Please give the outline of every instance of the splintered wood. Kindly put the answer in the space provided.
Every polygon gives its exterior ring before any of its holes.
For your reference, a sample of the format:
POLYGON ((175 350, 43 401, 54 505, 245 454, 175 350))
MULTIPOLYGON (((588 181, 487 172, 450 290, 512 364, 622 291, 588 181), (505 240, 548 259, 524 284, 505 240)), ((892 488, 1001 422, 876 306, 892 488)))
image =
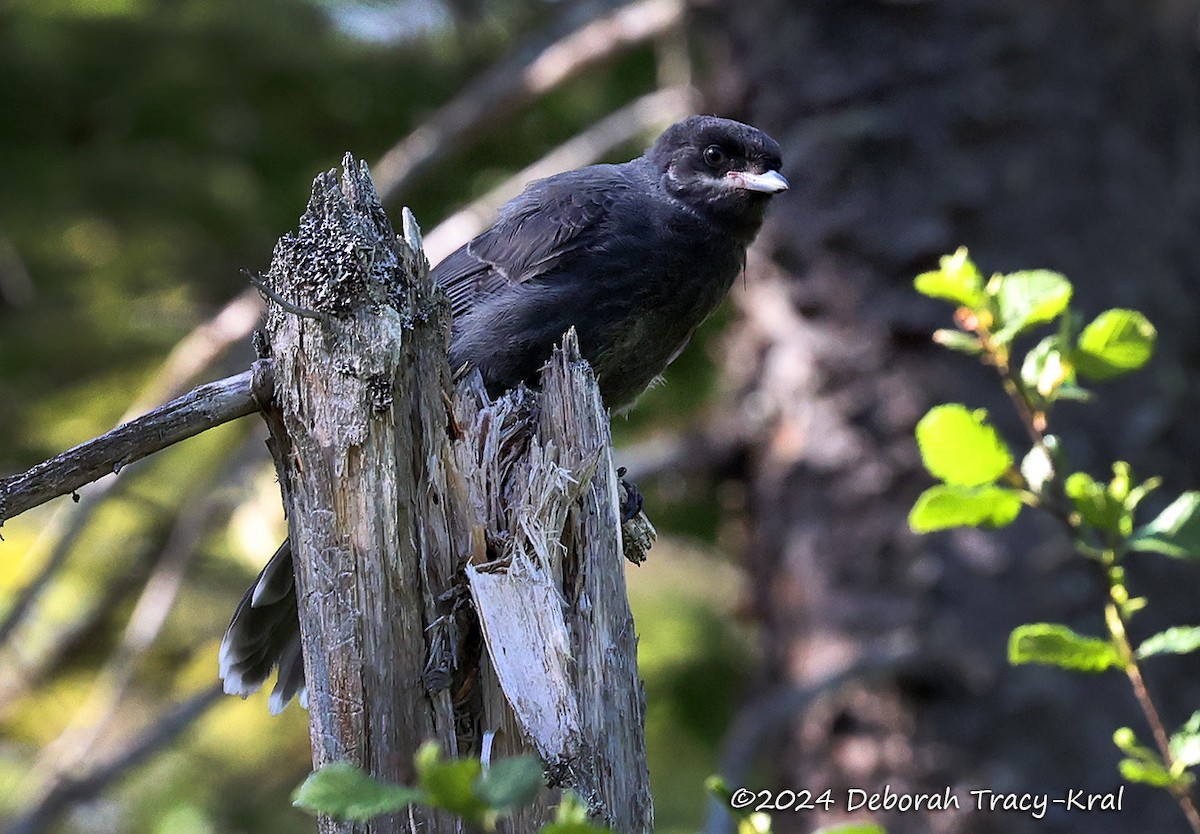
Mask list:
MULTIPOLYGON (((523 733, 542 758, 554 783, 572 788, 617 831, 648 831, 652 822, 643 737, 644 699, 636 665, 636 636, 625 592, 618 484, 612 461, 608 420, 591 370, 580 358, 573 330, 544 370, 540 394, 519 389, 490 404, 477 380, 460 390, 457 417, 466 439, 456 446, 460 471, 468 474, 471 503, 485 523, 486 546, 465 568, 493 670, 523 733)), ((636 523, 648 529, 643 515, 636 523)))
MULTIPOLYGON (((644 697, 636 666, 637 640, 625 590, 623 553, 640 562, 653 539, 653 527, 639 514, 623 537, 607 412, 572 331, 549 363, 537 392, 521 388, 492 401, 476 376, 452 389, 445 357, 447 308, 429 277, 416 224, 406 210, 403 239, 394 235, 364 166, 347 156, 340 186, 333 172, 319 177, 299 231, 280 240, 264 290, 270 297, 267 332, 274 372, 274 396, 261 405, 269 426, 294 549, 315 764, 347 759, 386 779, 411 783, 413 755, 421 742, 433 737, 452 755, 501 755, 533 749, 545 763, 549 786, 576 791, 596 819, 624 834, 651 832, 652 816, 644 743, 644 697)), ((322 818, 324 832, 462 832, 462 821, 414 805, 404 813, 353 825, 322 818)), ((558 793, 547 789, 534 805, 501 822, 500 831, 525 833, 551 818, 558 793)))

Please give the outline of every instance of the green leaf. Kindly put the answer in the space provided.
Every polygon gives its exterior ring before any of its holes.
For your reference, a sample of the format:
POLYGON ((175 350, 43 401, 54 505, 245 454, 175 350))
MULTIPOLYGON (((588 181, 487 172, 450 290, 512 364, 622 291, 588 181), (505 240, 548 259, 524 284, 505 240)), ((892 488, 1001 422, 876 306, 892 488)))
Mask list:
POLYGON ((1102 313, 1082 331, 1079 337, 1073 359, 1075 365, 1079 372, 1093 379, 1106 380, 1137 369, 1146 363, 1153 353, 1156 336, 1155 328, 1139 311, 1124 309, 1112 309, 1102 313))
POLYGON ((1101 672, 1111 667, 1120 668, 1124 665, 1116 648, 1107 640, 1082 636, 1063 625, 1044 623, 1022 625, 1015 629, 1010 636, 1008 651, 1010 663, 1014 665, 1033 663, 1058 666, 1062 668, 1087 672, 1101 672))
POLYGON ((983 350, 978 337, 957 330, 939 329, 934 331, 933 338, 934 342, 953 350, 974 356, 981 354, 983 350))
POLYGON ((292 800, 294 805, 315 814, 323 814, 341 819, 365 821, 381 814, 396 812, 412 804, 425 801, 425 794, 421 789, 386 783, 375 779, 348 762, 337 762, 325 766, 310 774, 293 794, 292 800))
POLYGON ((1127 509, 1132 513, 1147 495, 1161 486, 1162 479, 1158 477, 1152 477, 1131 489, 1128 494, 1124 502, 1127 509))
POLYGON ((533 801, 543 784, 543 770, 540 762, 533 756, 516 756, 495 761, 480 777, 474 786, 476 795, 492 809, 503 812, 510 811, 528 804, 533 801))
POLYGON ((1181 626, 1167 629, 1148 638, 1138 647, 1137 654, 1140 659, 1156 655, 1167 654, 1186 654, 1200 649, 1200 626, 1181 626))
POLYGON ((562 799, 556 811, 555 820, 540 829, 540 834, 611 834, 611 830, 593 823, 588 819, 586 807, 573 792, 568 791, 563 794, 562 799))
POLYGON ((995 482, 1013 465, 1013 458, 1007 447, 994 428, 986 422, 986 410, 970 411, 962 404, 948 404, 932 408, 917 425, 916 437, 923 462, 930 473, 949 484, 965 486, 978 486, 995 482))
POLYGON ((1167 769, 1158 763, 1128 758, 1124 758, 1118 764, 1119 772, 1127 781, 1149 785, 1155 787, 1170 787, 1176 780, 1167 769))
POLYGON ((939 270, 923 273, 914 280, 914 288, 923 295, 948 301, 961 306, 976 309, 985 302, 982 277, 977 268, 971 261, 965 248, 960 248, 953 255, 940 257, 939 270))
POLYGON ((427 794, 429 804, 442 808, 462 817, 473 825, 488 828, 496 816, 483 800, 476 795, 474 787, 481 773, 482 765, 478 759, 470 758, 447 759, 443 757, 439 746, 434 742, 426 742, 418 751, 415 757, 418 784, 427 794))
POLYGON ((1086 402, 1091 400, 1092 392, 1085 389, 1072 382, 1065 382, 1059 387, 1055 393, 1055 401, 1062 401, 1086 402))
POLYGON ((1064 483, 1064 491, 1076 510, 1087 523, 1100 530, 1120 535, 1121 519, 1125 506, 1110 495, 1106 486, 1098 482, 1086 473, 1078 472, 1070 474, 1064 483))
POLYGON ((925 533, 957 527, 974 527, 997 528, 1006 526, 1014 521, 1022 507, 1021 493, 1012 489, 990 485, 979 487, 968 487, 943 484, 929 488, 921 494, 909 515, 909 525, 914 532, 925 533))
POLYGON ((1200 763, 1200 711, 1196 711, 1191 717, 1188 722, 1169 738, 1169 748, 1177 768, 1190 768, 1200 763))
POLYGON ((1131 551, 1155 552, 1178 558, 1200 558, 1200 492, 1190 491, 1182 494, 1154 519, 1134 532, 1128 544, 1131 551))
POLYGON ((1047 270, 1019 271, 1001 277, 996 295, 999 311, 999 329, 995 334, 995 340, 1001 343, 1010 341, 1022 332, 1035 325, 1052 321, 1066 309, 1072 296, 1072 284, 1061 274, 1047 270))
POLYGON ((871 823, 845 823, 823 827, 812 833, 814 834, 886 834, 886 830, 881 826, 871 823))

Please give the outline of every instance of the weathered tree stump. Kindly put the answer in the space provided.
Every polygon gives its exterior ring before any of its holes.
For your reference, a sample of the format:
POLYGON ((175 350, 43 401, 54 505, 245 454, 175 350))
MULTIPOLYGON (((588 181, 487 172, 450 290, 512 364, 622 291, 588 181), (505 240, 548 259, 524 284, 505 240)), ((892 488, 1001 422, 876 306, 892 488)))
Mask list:
MULTIPOLYGON (((356 763, 377 777, 411 783, 413 754, 422 742, 435 738, 450 754, 535 750, 546 764, 551 785, 576 790, 596 817, 622 832, 649 832, 652 822, 643 737, 644 698, 636 670, 636 638, 623 584, 623 548, 608 421, 593 377, 571 334, 548 366, 540 392, 520 389, 492 402, 472 378, 453 391, 445 353, 449 311, 431 281, 415 223, 406 210, 403 240, 394 235, 364 166, 347 156, 340 186, 333 171, 318 177, 298 232, 280 240, 267 280, 270 303, 265 333, 273 368, 273 392, 261 405, 268 422, 294 549, 315 767, 338 760, 356 763)), ((461 821, 416 808, 361 826, 321 819, 322 832, 462 831, 461 821)), ((511 831, 529 832, 548 817, 556 794, 548 789, 537 804, 508 822, 511 831)))

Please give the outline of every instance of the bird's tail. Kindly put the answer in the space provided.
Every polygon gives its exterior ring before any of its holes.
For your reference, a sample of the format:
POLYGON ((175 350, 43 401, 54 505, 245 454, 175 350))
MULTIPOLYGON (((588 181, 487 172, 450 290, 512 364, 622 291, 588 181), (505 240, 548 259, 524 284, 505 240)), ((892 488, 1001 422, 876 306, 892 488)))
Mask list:
POLYGON ((270 713, 279 714, 294 696, 307 709, 307 695, 304 676, 291 544, 285 539, 241 600, 224 635, 219 652, 219 672, 226 693, 246 697, 260 688, 274 667, 278 667, 277 680, 269 701, 270 713))

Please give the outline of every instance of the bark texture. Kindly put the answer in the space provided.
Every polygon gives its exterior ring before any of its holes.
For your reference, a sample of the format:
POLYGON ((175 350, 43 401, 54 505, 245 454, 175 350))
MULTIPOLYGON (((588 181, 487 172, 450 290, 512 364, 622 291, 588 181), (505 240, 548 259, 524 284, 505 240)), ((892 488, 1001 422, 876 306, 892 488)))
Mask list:
MULTIPOLYGON (((573 788, 596 818, 628 834, 648 834, 652 826, 644 743, 644 698, 636 669, 636 638, 625 592, 618 495, 607 417, 593 373, 580 359, 573 332, 545 370, 540 393, 522 388, 492 402, 476 375, 452 389, 446 355, 448 305, 432 283, 415 222, 406 211, 403 240, 393 233, 365 168, 347 156, 340 186, 334 171, 319 177, 298 232, 280 240, 265 287, 272 298, 266 328, 273 368, 273 395, 255 386, 272 436, 294 555, 315 767, 347 760, 386 780, 412 784, 413 755, 422 742, 433 738, 451 755, 499 756, 532 751, 542 756, 551 788, 573 788)), ((463 822, 423 807, 357 825, 321 818, 322 832, 463 832, 463 822)), ((532 806, 501 822, 500 831, 524 834, 549 820, 558 793, 547 789, 532 806)))
MULTIPOLYGON (((1200 302, 1200 5, 1193 0, 1155 0, 1146 3, 1010 0, 847 3, 719 0, 693 10, 692 19, 718 69, 709 92, 711 110, 758 125, 780 140, 792 189, 772 211, 746 291, 735 296, 744 314, 725 358, 752 434, 746 469, 753 534, 745 559, 754 579, 753 609, 766 627, 770 683, 809 684, 882 647, 908 646, 939 662, 873 683, 845 686, 787 718, 765 756, 788 788, 914 791, 984 788, 1025 792, 1108 791, 1120 785, 1110 732, 1125 724, 1148 736, 1124 679, 1005 665, 1005 640, 1013 626, 1035 620, 1066 622, 1081 631, 1100 634, 1103 587, 1046 520, 1029 517, 1004 534, 964 532, 924 539, 909 534, 904 516, 924 485, 911 431, 928 406, 951 399, 990 408, 1015 444, 1022 438, 987 370, 928 343, 933 328, 949 325, 948 309, 911 291, 912 276, 963 244, 986 272, 1046 267, 1067 273, 1087 314, 1116 305, 1142 309, 1160 329, 1159 352, 1148 372, 1098 390, 1100 405, 1065 410, 1057 424, 1075 464, 1099 475, 1106 461, 1127 458, 1141 474, 1164 473, 1173 492, 1197 486, 1197 307, 1200 302)), ((1162 793, 1131 785, 1121 813, 1070 814, 1052 805, 1046 817, 970 810, 881 815, 891 834, 910 832, 1071 832, 1186 831, 1179 809, 1162 793)), ((1143 638, 1162 623, 1196 623, 1195 567, 1150 557, 1132 564, 1134 588, 1151 596, 1155 610, 1137 623, 1143 638)), ((1186 659, 1154 663, 1151 682, 1173 727, 1200 705, 1200 687, 1186 659)), ((782 814, 779 831, 810 831, 816 816, 782 814)))
MULTIPOLYGON (((412 754, 423 741, 435 738, 451 756, 459 753, 449 692, 429 692, 422 684, 427 659, 426 628, 436 617, 436 597, 447 590, 469 532, 467 516, 447 480, 452 458, 446 425, 449 376, 445 358, 445 305, 438 300, 414 234, 402 241, 392 230, 364 166, 347 158, 340 188, 334 171, 318 177, 298 232, 279 241, 269 276, 270 288, 294 308, 269 305, 266 330, 276 372, 273 404, 264 408, 271 430, 293 545, 315 767, 345 759, 387 780, 413 784, 412 754)), ((322 832, 463 831, 461 822, 423 809, 355 826, 321 818, 322 832)))

